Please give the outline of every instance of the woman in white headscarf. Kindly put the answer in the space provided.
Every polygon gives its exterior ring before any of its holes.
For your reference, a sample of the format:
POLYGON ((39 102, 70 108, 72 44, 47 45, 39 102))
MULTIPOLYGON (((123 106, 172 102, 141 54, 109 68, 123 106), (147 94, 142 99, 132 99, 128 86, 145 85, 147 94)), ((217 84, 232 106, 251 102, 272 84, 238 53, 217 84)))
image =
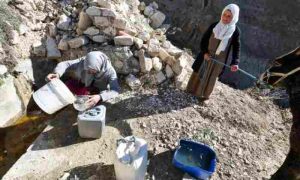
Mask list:
POLYGON ((232 72, 236 72, 238 68, 240 53, 240 31, 236 24, 239 18, 239 7, 235 4, 229 4, 223 9, 220 21, 212 24, 204 34, 201 41, 201 50, 194 63, 192 67, 194 71, 190 79, 187 87, 187 91, 198 97, 202 101, 207 100, 212 92, 217 79, 224 70, 224 66, 212 61, 211 58, 213 58, 221 62, 226 64, 229 56, 230 51, 232 50, 231 69, 232 72))
POLYGON ((116 72, 111 63, 108 57, 103 53, 99 51, 94 51, 88 53, 86 57, 80 58, 75 60, 65 61, 58 64, 54 70, 54 72, 48 75, 47 78, 49 80, 62 77, 65 72, 68 71, 68 73, 71 78, 66 81, 66 84, 73 93, 77 95, 89 95, 88 105, 91 107, 95 105, 100 102, 104 102, 115 97, 119 95, 120 87, 118 81, 116 72))

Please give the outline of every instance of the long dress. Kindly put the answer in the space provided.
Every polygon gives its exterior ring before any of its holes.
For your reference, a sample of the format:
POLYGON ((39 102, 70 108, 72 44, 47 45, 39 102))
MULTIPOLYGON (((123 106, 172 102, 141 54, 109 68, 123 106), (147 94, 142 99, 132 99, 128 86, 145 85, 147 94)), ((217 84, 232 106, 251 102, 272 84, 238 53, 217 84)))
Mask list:
MULTIPOLYGON (((200 98, 208 99, 213 90, 213 89, 218 78, 224 67, 224 65, 219 64, 211 60, 209 61, 204 60, 201 65, 198 71, 193 73, 191 76, 187 86, 187 92, 188 92, 200 98)), ((215 53, 217 49, 220 42, 220 40, 219 40, 214 37, 214 33, 212 33, 209 40, 208 48, 209 54, 213 56, 211 57, 223 63, 226 63, 226 55, 230 48, 230 43, 232 39, 233 38, 230 38, 227 46, 224 52, 223 50, 219 55, 215 55, 215 53)))

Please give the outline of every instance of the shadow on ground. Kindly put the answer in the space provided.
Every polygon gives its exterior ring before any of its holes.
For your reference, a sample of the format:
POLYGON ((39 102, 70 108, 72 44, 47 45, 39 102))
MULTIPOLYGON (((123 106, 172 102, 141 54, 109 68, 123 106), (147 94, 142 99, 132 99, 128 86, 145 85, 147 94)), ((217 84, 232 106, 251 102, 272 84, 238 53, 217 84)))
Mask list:
POLYGON ((148 173, 151 178, 149 179, 153 179, 154 176, 155 180, 164 180, 168 179, 177 180, 182 180, 184 173, 177 169, 172 165, 172 160, 174 152, 172 151, 167 151, 163 152, 154 156, 149 155, 150 161, 149 165, 148 166, 148 173))
POLYGON ((66 179, 84 179, 111 180, 115 179, 115 176, 114 167, 111 163, 111 165, 105 165, 102 163, 94 163, 96 164, 92 164, 84 166, 80 166, 70 170, 69 172, 70 174, 68 178, 66 179))

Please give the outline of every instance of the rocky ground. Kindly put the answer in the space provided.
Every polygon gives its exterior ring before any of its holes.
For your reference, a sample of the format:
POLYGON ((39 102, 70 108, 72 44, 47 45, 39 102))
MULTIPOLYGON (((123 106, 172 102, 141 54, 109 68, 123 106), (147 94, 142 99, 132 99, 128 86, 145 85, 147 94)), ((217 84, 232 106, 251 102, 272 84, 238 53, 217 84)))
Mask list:
MULTIPOLYGON (((149 165, 146 179, 182 179, 183 173, 172 166, 172 157, 180 139, 185 138, 192 139, 210 145, 217 153, 217 169, 212 178, 213 179, 258 179, 269 178, 277 169, 283 161, 288 150, 288 138, 291 122, 291 115, 288 110, 280 109, 269 100, 264 100, 247 92, 236 90, 218 82, 209 102, 200 103, 190 95, 174 88, 174 85, 166 83, 157 89, 141 89, 137 91, 131 91, 123 85, 123 92, 118 98, 106 105, 107 109, 107 117, 105 133, 102 138, 94 140, 85 140, 78 136, 76 124, 76 113, 72 107, 59 112, 33 145, 26 158, 30 157, 31 164, 24 167, 20 163, 14 170, 22 170, 16 174, 9 172, 9 176, 3 178, 21 177, 25 179, 71 179, 76 177, 80 179, 114 179, 114 152, 116 148, 115 140, 123 136, 134 135, 145 139, 148 143, 149 165), (49 162, 48 169, 36 168, 34 164, 43 164, 49 162), (60 164, 52 170, 52 163, 60 164), (52 157, 61 157, 61 159, 52 159, 52 157)), ((22 157, 23 164, 29 161, 22 157)))
MULTIPOLYGON (((32 92, 31 85, 40 86, 44 84, 44 78, 47 73, 51 72, 55 64, 60 61, 81 57, 91 50, 101 50, 108 54, 119 75, 123 89, 123 93, 107 107, 108 125, 117 129, 108 128, 108 132, 113 132, 105 136, 105 140, 84 141, 78 137, 73 125, 76 113, 72 110, 61 111, 53 120, 70 115, 68 119, 72 127, 70 131, 78 144, 84 144, 84 149, 77 149, 76 145, 69 144, 70 149, 58 150, 66 154, 73 153, 85 158, 73 158, 74 164, 63 164, 57 169, 46 174, 35 174, 30 172, 30 179, 40 177, 47 179, 71 179, 77 177, 81 179, 110 179, 114 176, 113 167, 113 153, 115 149, 115 140, 121 136, 134 135, 145 138, 149 145, 149 162, 147 179, 181 179, 183 174, 171 165, 172 154, 177 146, 179 139, 186 138, 193 139, 209 145, 215 149, 218 157, 217 171, 211 179, 257 179, 268 178, 282 163, 288 150, 288 135, 291 123, 291 115, 287 109, 281 109, 270 100, 264 99, 255 93, 233 89, 221 83, 217 83, 210 100, 199 104, 197 99, 182 91, 185 87, 191 70, 190 65, 193 59, 188 53, 175 47, 164 35, 165 29, 162 23, 166 17, 159 9, 157 3, 145 4, 135 0, 93 1, 51 1, 29 0, 23 1, 13 0, 9 3, 11 10, 20 16, 23 24, 18 31, 8 31, 8 42, 1 45, 0 52, 1 56, 0 77, 5 83, 7 75, 14 80, 13 89, 2 90, 6 93, 16 91, 19 97, 18 102, 18 115, 25 110, 32 92), (14 69, 21 62, 30 62, 33 67, 22 71, 14 69), (96 163, 92 157, 98 157, 96 163), (3 64, 7 70, 3 71, 3 64), (85 151, 91 152, 89 156, 85 151)), ((54 135, 55 130, 51 133, 55 139, 60 138, 54 135)), ((4 92, 0 98, 6 97, 4 92)), ((13 133, 8 136, 13 139, 13 133)))
POLYGON ((261 179, 264 177, 268 178, 277 168, 284 159, 288 149, 288 145, 287 136, 290 128, 291 116, 287 111, 278 109, 271 101, 263 101, 253 97, 242 91, 232 89, 223 84, 218 83, 209 101, 200 104, 192 97, 182 92, 170 88, 164 89, 160 89, 154 92, 155 96, 150 96, 146 99, 140 98, 142 100, 137 103, 129 102, 133 105, 126 108, 137 109, 145 114, 145 117, 139 118, 133 129, 133 132, 145 138, 149 143, 154 156, 150 158, 149 173, 157 179, 181 179, 176 170, 172 168, 171 164, 172 152, 177 145, 180 138, 190 138, 207 144, 213 147, 216 151, 218 155, 218 161, 217 172, 212 179, 261 179))

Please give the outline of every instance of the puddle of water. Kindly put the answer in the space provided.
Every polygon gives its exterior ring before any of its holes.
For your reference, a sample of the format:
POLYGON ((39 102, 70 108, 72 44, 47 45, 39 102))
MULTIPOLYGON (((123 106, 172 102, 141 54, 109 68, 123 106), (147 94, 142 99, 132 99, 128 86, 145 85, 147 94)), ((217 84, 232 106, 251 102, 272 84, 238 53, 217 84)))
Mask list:
POLYGON ((27 149, 37 137, 43 130, 46 126, 47 120, 50 118, 43 114, 41 115, 26 115, 22 117, 13 125, 9 127, 5 128, 0 128, 0 176, 1 178, 18 159, 21 155, 25 153, 27 149))

